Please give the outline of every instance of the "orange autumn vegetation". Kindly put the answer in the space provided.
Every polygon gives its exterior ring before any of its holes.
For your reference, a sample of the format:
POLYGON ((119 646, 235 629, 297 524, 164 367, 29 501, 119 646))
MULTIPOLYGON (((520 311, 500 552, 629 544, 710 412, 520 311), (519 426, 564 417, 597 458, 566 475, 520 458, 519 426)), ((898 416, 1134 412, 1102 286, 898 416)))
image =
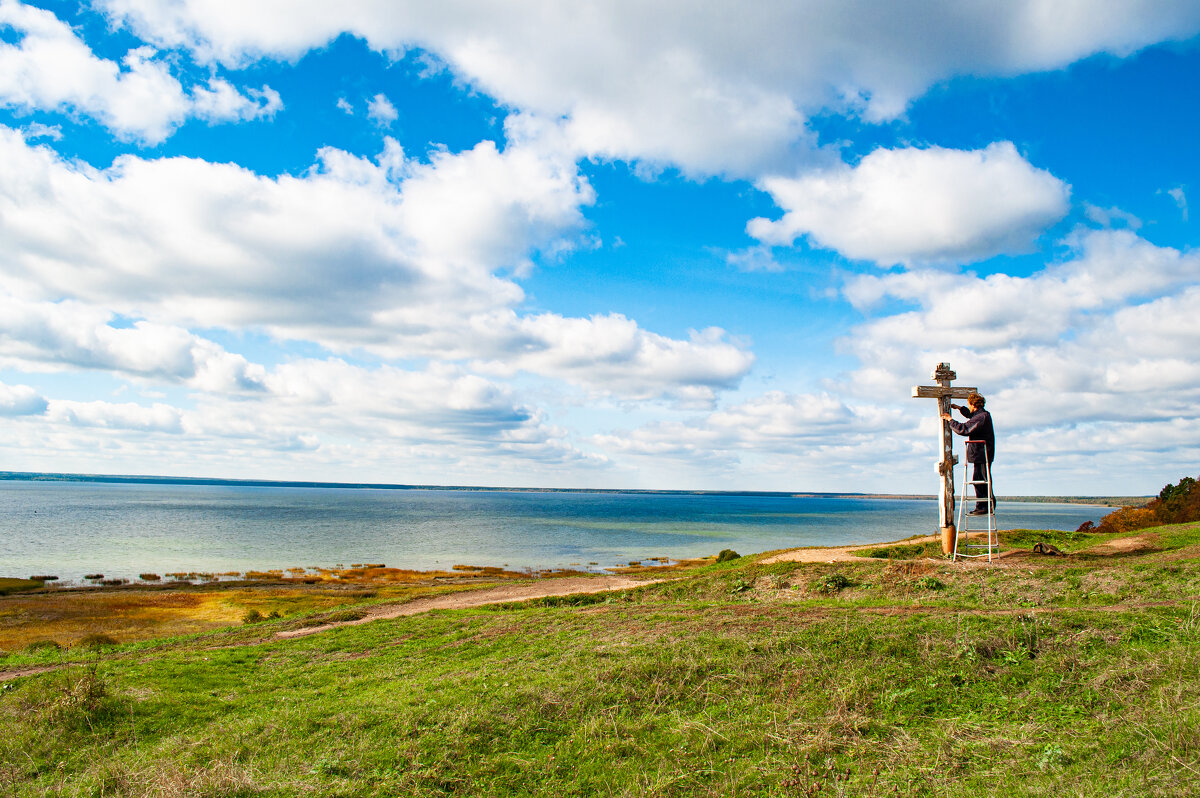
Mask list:
POLYGON ((1183 523, 1200 520, 1200 482, 1190 477, 1185 477, 1177 484, 1167 484, 1157 497, 1143 507, 1123 507, 1105 516, 1093 531, 1104 533, 1122 533, 1159 525, 1183 523))

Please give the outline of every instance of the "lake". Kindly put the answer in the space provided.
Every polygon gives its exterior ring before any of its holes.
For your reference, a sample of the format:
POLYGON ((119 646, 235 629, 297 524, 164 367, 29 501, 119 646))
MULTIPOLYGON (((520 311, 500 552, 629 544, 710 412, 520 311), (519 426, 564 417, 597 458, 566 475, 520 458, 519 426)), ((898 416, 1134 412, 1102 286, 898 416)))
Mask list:
MULTIPOLYGON (((539 492, 508 491, 53 482, 0 480, 0 576, 58 575, 64 580, 79 580, 86 573, 102 573, 111 578, 135 578, 140 572, 223 571, 381 563, 400 568, 433 569, 459 564, 543 569, 569 566, 598 569, 654 557, 684 558, 706 556, 727 548, 746 554, 796 546, 866 544, 932 533, 937 525, 937 503, 932 500, 816 496, 539 492)), ((1108 507, 1000 501, 997 516, 1000 528, 1074 529, 1109 512, 1108 507)))

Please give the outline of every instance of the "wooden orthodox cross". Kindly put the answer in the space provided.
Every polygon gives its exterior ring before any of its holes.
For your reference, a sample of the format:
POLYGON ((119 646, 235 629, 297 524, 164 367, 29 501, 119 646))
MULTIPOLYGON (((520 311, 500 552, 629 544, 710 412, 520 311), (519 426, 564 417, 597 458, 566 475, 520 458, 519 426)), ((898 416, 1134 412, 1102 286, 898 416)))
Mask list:
MULTIPOLYGON (((955 532, 954 513, 955 507, 953 469, 959 459, 952 454, 952 432, 948 421, 940 419, 941 459, 937 467, 941 476, 939 517, 943 551, 949 555, 955 532)), ((937 398, 939 417, 951 412, 951 398, 965 399, 978 389, 971 387, 951 387, 951 383, 957 376, 947 363, 939 363, 931 377, 937 384, 933 386, 913 386, 912 393, 913 398, 937 398)))

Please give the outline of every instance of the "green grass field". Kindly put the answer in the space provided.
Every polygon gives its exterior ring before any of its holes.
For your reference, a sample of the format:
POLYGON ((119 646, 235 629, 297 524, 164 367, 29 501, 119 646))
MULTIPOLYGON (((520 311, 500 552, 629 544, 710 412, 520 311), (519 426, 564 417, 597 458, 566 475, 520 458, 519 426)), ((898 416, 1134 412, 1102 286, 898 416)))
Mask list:
POLYGON ((290 620, 238 626, 194 636, 102 647, 19 650, 0 659, 0 670, 55 665, 55 669, 0 682, 0 795, 521 795, 576 796, 1192 795, 1200 792, 1200 524, 1144 530, 1133 545, 1094 549, 1112 537, 1021 531, 1005 535, 1010 548, 1052 541, 1070 557, 1007 557, 1002 566, 957 566, 905 548, 848 563, 756 565, 754 556, 677 573, 668 581, 618 593, 585 595, 381 620, 282 642, 269 634, 290 620))

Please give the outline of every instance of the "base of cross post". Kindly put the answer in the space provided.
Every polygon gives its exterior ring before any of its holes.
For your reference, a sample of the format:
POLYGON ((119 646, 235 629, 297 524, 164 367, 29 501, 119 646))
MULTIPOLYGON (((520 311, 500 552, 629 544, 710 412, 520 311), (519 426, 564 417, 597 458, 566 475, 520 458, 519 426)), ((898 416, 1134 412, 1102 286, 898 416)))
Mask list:
POLYGON ((953 551, 956 534, 956 526, 951 524, 940 528, 941 541, 941 545, 943 552, 946 556, 950 556, 953 551))

